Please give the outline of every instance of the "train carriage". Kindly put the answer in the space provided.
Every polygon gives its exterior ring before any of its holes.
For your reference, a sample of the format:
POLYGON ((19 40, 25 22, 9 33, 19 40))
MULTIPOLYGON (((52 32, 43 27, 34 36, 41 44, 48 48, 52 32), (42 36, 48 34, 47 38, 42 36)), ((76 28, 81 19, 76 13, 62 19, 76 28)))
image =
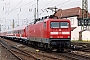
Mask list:
POLYGON ((5 38, 3 37, 7 36, 7 31, 0 31, 0 37, 5 38))
POLYGON ((7 31, 2 31, 0 32, 0 36, 6 38, 14 40, 26 42, 27 41, 26 30, 26 26, 28 25, 23 25, 25 26, 19 26, 13 29, 5 30, 7 31))

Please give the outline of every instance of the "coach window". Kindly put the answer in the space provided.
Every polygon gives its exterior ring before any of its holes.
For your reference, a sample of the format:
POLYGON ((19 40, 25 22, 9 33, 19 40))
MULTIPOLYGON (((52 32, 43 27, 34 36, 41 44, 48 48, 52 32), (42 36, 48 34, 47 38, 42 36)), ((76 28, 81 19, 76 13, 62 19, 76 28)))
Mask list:
POLYGON ((20 34, 22 34, 22 30, 20 30, 20 34))
POLYGON ((44 28, 46 28, 46 22, 44 22, 44 28))
POLYGON ((13 34, 15 34, 15 31, 13 31, 13 34))
POLYGON ((20 30, 20 35, 22 32, 22 30, 20 30))
POLYGON ((11 31, 8 33, 11 34, 11 31))
POLYGON ((16 31, 14 31, 14 34, 16 34, 16 31))
POLYGON ((15 33, 16 35, 16 31, 14 31, 15 33))
POLYGON ((16 31, 14 31, 14 34, 16 34, 16 31))
POLYGON ((17 35, 19 32, 20 31, 17 31, 17 35))
POLYGON ((17 34, 16 30, 15 33, 16 34, 17 34))
POLYGON ((20 33, 18 29, 18 35, 20 33))
POLYGON ((16 34, 18 34, 18 31, 16 31, 16 34))
POLYGON ((21 35, 21 30, 19 32, 21 35))
POLYGON ((24 30, 21 30, 21 34, 25 33, 24 32, 24 30))

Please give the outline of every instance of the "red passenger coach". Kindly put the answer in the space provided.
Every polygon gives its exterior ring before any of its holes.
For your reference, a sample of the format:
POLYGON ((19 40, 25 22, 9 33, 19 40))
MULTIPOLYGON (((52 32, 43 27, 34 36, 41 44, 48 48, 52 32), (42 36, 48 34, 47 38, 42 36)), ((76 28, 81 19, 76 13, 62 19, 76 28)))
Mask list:
POLYGON ((7 35, 6 33, 8 32, 4 31, 0 31, 0 37, 8 36, 7 35))
POLYGON ((18 38, 27 38, 26 33, 26 26, 28 25, 23 25, 25 26, 20 26, 16 28, 13 29, 13 34, 18 38))
POLYGON ((36 46, 42 47, 46 49, 55 49, 56 48, 58 50, 64 50, 64 48, 70 47, 71 41, 71 29, 70 20, 64 19, 53 19, 49 18, 47 19, 43 19, 38 22, 34 23, 36 24, 30 25, 28 27, 28 33, 27 38, 28 36, 29 43, 37 45, 36 44, 38 45, 36 46))
POLYGON ((7 31, 1 31, 0 34, 1 37, 10 39, 19 41, 26 42, 27 42, 26 27, 28 25, 23 25, 25 26, 19 26, 13 29, 5 30, 7 31))

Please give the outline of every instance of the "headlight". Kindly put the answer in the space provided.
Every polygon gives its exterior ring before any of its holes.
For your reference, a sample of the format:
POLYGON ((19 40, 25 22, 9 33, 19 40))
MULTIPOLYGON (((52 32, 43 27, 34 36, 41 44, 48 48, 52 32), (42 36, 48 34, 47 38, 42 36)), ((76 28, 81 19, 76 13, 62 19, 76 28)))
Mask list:
POLYGON ((50 38, 53 38, 51 35, 50 38))
POLYGON ((67 37, 70 38, 70 36, 67 37))

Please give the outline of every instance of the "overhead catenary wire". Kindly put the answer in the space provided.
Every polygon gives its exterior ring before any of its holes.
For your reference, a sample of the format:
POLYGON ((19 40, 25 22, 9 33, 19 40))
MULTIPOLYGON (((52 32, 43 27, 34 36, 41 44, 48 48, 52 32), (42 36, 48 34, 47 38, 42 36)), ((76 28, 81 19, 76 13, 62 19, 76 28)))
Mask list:
MULTIPOLYGON (((17 9, 21 9, 21 7, 23 7, 35 1, 32 1, 21 6, 17 8, 15 8, 24 0, 21 0, 16 6, 16 7, 12 9, 9 13, 8 16, 10 13, 11 12, 17 9)), ((45 5, 44 10, 45 8, 45 7, 49 5, 52 1, 53 0, 51 0, 45 5)), ((69 0, 64 2, 60 4, 58 4, 60 5, 69 1, 71 0, 69 0)), ((42 9, 41 8, 41 10, 42 10, 42 9)), ((36 14, 37 14, 37 13, 36 12, 36 14)), ((57 6, 58 6, 58 5, 57 5, 57 6)))
POLYGON ((64 2, 57 5, 55 6, 58 6, 66 3, 71 1, 72 0, 68 0, 64 2))
MULTIPOLYGON (((50 0, 44 7, 44 8, 39 9, 42 11, 38 14, 41 15, 41 13, 43 13, 46 7, 47 6, 54 0, 50 0)), ((36 14, 37 14, 37 13, 36 12, 36 14)))
MULTIPOLYGON (((12 12, 23 0, 22 0, 10 11, 9 12, 4 18, 12 12)), ((11 2, 13 0, 9 1, 11 2)), ((10 3, 9 2, 9 4, 10 4, 10 3)), ((4 7, 3 8, 4 10, 4 7)), ((5 12, 5 14, 6 14, 6 13, 5 12)))
MULTIPOLYGON (((12 11, 11 10, 9 14, 6 14, 8 15, 12 12, 17 9, 21 9, 20 8, 25 6, 35 1, 35 0, 32 1, 27 3, 19 7, 14 8, 12 11)), ((55 6, 59 6, 64 4, 70 1, 71 0, 68 0, 64 2, 57 5, 55 6)), ((42 9, 46 9, 44 8, 46 7, 53 1, 51 0, 45 5, 46 6, 42 9)), ((20 3, 20 2, 19 1, 19 3, 20 3)), ((41 13, 42 13, 42 12, 41 11, 41 13)), ((37 14, 37 13, 36 12, 36 14, 37 14)))
POLYGON ((23 5, 19 7, 14 9, 15 10, 25 6, 35 1, 33 0, 34 1, 30 1, 30 2, 23 5))
POLYGON ((12 11, 24 0, 22 0, 10 11, 12 11))
MULTIPOLYGON (((73 0, 69 0, 65 1, 61 3, 56 5, 56 7, 67 3, 72 1, 73 0)), ((51 0, 45 7, 49 5, 50 2, 52 2, 51 0)), ((44 12, 42 8, 41 10, 42 12, 40 13, 44 12)), ((48 11, 45 9, 44 9, 44 10, 48 11)), ((81 1, 76 1, 79 2, 81 1)), ((76 4, 75 2, 74 4, 76 4)))
MULTIPOLYGON (((6 8, 7 3, 8 4, 9 4, 8 10, 10 7, 10 2, 11 4, 12 0, 10 0, 6 2, 4 2, 6 0, 3 0, 3 5, 4 4, 6 5, 4 6, 2 8, 2 13, 6 8)), ((2 15, 3 14, 0 15, 1 17, 2 15)), ((6 14, 6 13, 5 12, 5 14, 6 14)))
POLYGON ((52 2, 52 0, 50 0, 44 7, 44 8, 52 2))
POLYGON ((16 8, 22 1, 22 0, 10 11, 4 18, 6 17, 12 12, 17 9, 21 9, 20 8, 25 6, 33 2, 34 2, 34 0, 27 3, 17 8, 16 8))
MULTIPOLYGON (((11 0, 6 2, 7 4, 9 2, 10 3, 14 0, 11 0)), ((3 1, 4 1, 5 0, 3 0, 3 1)))
POLYGON ((41 9, 41 10, 43 13, 46 7, 47 6, 53 1, 51 0, 44 6, 45 7, 41 9))
MULTIPOLYGON (((46 10, 46 8, 45 8, 47 6, 53 1, 51 0, 46 4, 44 8, 41 9, 43 11, 40 13, 44 12, 43 9, 46 10)), ((56 6, 62 5, 72 0, 68 0, 64 2, 57 5, 56 6)))

